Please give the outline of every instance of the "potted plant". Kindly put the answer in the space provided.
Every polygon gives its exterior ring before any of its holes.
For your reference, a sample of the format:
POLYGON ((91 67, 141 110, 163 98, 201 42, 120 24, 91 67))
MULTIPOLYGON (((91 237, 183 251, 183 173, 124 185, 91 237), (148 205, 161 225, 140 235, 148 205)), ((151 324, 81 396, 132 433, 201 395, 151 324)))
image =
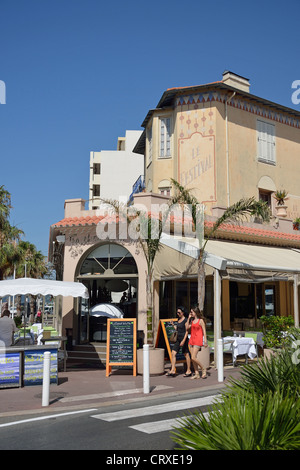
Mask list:
POLYGON ((299 230, 300 221, 300 217, 297 217, 293 222, 293 229, 295 230, 299 230))
POLYGON ((281 348, 284 347, 288 340, 287 331, 290 327, 294 325, 294 320, 292 316, 275 316, 273 315, 267 316, 266 315, 259 318, 262 324, 264 336, 263 335, 264 347, 264 356, 268 357, 273 354, 281 348))
POLYGON ((285 205, 285 201, 287 198, 288 194, 286 190, 277 190, 274 194, 274 198, 275 198, 277 202, 276 206, 277 214, 278 217, 286 217, 287 215, 286 208, 287 210, 287 205, 285 205))

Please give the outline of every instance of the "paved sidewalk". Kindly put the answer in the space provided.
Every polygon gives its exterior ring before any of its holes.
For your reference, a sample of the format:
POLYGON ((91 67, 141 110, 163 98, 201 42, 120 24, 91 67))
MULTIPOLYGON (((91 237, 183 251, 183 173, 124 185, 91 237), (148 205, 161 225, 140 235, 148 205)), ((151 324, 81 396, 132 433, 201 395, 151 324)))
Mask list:
POLYGON ((229 377, 238 378, 241 371, 240 367, 224 367, 224 382, 218 383, 217 371, 213 368, 209 368, 209 378, 193 380, 183 377, 183 370, 178 368, 179 374, 175 377, 168 377, 164 375, 150 377, 150 394, 145 394, 143 390, 143 375, 132 376, 132 370, 120 369, 113 369, 110 376, 106 378, 106 371, 102 369, 78 369, 69 367, 66 372, 60 371, 58 375, 58 385, 50 384, 50 402, 48 407, 42 407, 42 386, 28 386, 20 388, 0 389, 0 417, 11 416, 22 414, 57 412, 111 405, 119 403, 130 402, 136 403, 143 400, 155 398, 159 396, 172 397, 191 392, 206 391, 216 393, 228 383, 229 377))

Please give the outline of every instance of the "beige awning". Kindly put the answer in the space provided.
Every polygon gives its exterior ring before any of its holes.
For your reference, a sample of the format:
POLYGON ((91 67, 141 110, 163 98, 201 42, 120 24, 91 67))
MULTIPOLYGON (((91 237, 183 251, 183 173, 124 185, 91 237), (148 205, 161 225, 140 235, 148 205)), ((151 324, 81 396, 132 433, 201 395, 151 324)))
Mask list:
POLYGON ((197 259, 189 256, 178 251, 168 246, 162 245, 159 251, 156 255, 154 263, 154 269, 153 276, 154 280, 174 279, 178 279, 184 277, 197 277, 197 259))
POLYGON ((225 258, 227 262, 226 269, 229 270, 249 270, 271 272, 285 273, 289 275, 300 273, 300 251, 293 249, 258 245, 232 242, 228 241, 210 240, 206 246, 206 251, 217 257, 225 258))
MULTIPOLYGON (((223 277, 235 278, 247 282, 261 282, 271 279, 286 280, 291 279, 294 274, 300 273, 300 251, 294 249, 265 246, 227 241, 209 240, 205 248, 206 275, 211 274, 214 267, 221 271, 223 277)), ((176 279, 184 277, 197 277, 197 261, 199 252, 197 239, 182 237, 168 237, 162 240, 162 246, 156 257, 154 265, 154 279, 176 279)))

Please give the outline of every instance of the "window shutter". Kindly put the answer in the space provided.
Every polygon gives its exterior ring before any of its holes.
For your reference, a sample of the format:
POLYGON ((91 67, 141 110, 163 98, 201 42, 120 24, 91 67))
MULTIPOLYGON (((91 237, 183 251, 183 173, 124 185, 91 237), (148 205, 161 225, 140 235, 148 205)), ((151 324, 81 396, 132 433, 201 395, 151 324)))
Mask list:
POLYGON ((160 157, 166 157, 171 155, 171 118, 161 118, 160 121, 160 157))
POLYGON ((163 119, 162 118, 160 122, 161 124, 161 128, 160 151, 160 156, 162 157, 164 156, 165 140, 165 124, 163 119))
POLYGON ((275 163, 275 126, 271 124, 267 123, 263 121, 257 120, 258 147, 258 158, 267 162, 271 163, 275 163))
POLYGON ((170 141, 171 140, 170 135, 170 118, 167 118, 166 121, 166 154, 164 155, 169 156, 170 156, 171 152, 170 141))

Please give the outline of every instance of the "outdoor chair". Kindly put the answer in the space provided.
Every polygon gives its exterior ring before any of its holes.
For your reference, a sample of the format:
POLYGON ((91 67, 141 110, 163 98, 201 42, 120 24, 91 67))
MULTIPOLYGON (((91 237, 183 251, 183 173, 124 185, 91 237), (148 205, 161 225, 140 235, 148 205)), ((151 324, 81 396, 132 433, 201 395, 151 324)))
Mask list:
POLYGON ((258 350, 257 337, 257 333, 247 332, 245 332, 245 337, 252 338, 255 342, 255 346, 257 358, 258 360, 258 350))
MULTIPOLYGON (((232 340, 228 340, 225 344, 225 342, 223 342, 223 354, 230 354, 231 352, 232 358, 232 363, 234 362, 233 355, 233 350, 232 345, 233 341, 232 340)), ((214 351, 214 337, 208 335, 207 338, 207 342, 210 349, 210 353, 213 353, 214 351)))

